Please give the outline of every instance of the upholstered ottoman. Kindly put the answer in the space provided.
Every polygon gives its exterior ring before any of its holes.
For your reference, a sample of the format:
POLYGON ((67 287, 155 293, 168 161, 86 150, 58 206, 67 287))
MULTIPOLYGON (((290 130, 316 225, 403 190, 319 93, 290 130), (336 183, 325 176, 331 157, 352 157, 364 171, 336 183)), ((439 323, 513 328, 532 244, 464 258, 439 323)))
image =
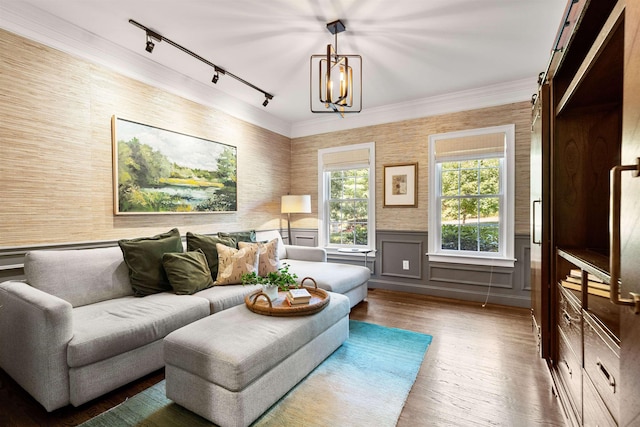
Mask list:
POLYGON ((249 310, 244 304, 219 312, 190 324, 167 335, 164 340, 164 355, 166 367, 166 393, 168 398, 220 426, 248 426, 308 374, 347 339, 349 331, 348 316, 350 309, 349 298, 340 294, 330 293, 330 302, 323 310, 313 315, 289 317, 274 317, 257 314, 249 310))

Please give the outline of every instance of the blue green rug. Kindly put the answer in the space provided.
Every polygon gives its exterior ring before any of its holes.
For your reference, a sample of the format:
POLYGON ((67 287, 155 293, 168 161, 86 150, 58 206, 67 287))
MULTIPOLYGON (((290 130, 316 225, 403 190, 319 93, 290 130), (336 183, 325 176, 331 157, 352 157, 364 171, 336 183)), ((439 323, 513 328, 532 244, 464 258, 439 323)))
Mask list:
MULTIPOLYGON (((350 335, 348 340, 302 381, 252 424, 256 427, 277 426, 395 426, 410 390, 415 380, 432 337, 421 333, 350 320, 350 335)), ((152 427, 179 426, 212 426, 210 422, 170 401, 165 395, 164 380, 110 410, 84 423, 81 427, 145 426, 152 427)))

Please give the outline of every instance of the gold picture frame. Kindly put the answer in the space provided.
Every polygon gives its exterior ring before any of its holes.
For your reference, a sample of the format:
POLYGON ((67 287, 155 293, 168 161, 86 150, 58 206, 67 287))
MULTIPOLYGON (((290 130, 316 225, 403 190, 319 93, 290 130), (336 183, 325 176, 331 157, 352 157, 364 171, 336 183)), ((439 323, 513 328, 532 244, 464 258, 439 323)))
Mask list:
POLYGON ((417 207, 417 183, 418 163, 404 163, 396 164, 384 165, 384 196, 383 207, 417 207))

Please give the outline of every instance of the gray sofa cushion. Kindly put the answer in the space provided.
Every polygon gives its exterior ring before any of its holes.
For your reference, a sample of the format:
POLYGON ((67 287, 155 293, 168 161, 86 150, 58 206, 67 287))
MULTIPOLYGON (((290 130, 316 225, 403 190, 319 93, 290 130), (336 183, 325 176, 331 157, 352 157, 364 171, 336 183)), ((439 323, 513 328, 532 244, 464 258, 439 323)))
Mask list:
MULTIPOLYGON (((298 274, 298 281, 302 280, 305 276, 309 276, 315 280, 319 288, 338 293, 344 294, 368 281, 371 275, 370 270, 366 267, 347 264, 333 263, 328 263, 291 259, 287 259, 285 262, 290 265, 290 272, 298 274)), ((306 281, 305 286, 313 286, 312 282, 306 281)))
POLYGON ((197 293, 198 297, 207 299, 210 305, 210 310, 211 314, 222 311, 240 304, 244 304, 244 297, 248 294, 257 290, 261 289, 261 285, 226 285, 224 286, 215 286, 201 291, 197 293))
POLYGON ((308 316, 278 317, 264 316, 252 312, 245 306, 240 306, 229 309, 200 320, 170 334, 164 339, 164 355, 166 364, 178 367, 233 392, 240 391, 340 320, 349 314, 349 301, 347 297, 337 294, 331 294, 331 301, 321 312, 308 316), (237 328, 242 328, 242 334, 237 333, 237 328))
POLYGON ((145 345, 162 338, 172 331, 210 314, 208 300, 193 296, 162 293, 148 296, 144 298, 126 297, 80 307, 73 310, 74 335, 68 346, 67 362, 70 367, 79 367, 105 359, 145 345))
POLYGON ((44 250, 32 251, 26 254, 24 262, 24 268, 27 283, 36 288, 67 301, 74 307, 78 307, 106 300, 128 296, 133 294, 128 275, 129 271, 124 261, 122 253, 118 247, 75 250, 44 250))

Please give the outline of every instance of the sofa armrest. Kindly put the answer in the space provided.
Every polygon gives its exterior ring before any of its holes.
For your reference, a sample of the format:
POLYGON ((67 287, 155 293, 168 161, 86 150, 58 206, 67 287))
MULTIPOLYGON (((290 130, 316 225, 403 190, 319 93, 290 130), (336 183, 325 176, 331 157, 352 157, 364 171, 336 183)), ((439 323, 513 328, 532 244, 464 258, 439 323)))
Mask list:
POLYGON ((9 281, 0 284, 0 359, 0 366, 48 411, 52 411, 69 403, 69 380, 67 360, 67 345, 73 336, 72 325, 72 307, 69 302, 34 288, 24 282, 9 281))
POLYGON ((287 254, 286 258, 298 260, 307 261, 327 262, 327 254, 324 248, 314 247, 299 246, 289 245, 285 245, 286 253, 287 254))

